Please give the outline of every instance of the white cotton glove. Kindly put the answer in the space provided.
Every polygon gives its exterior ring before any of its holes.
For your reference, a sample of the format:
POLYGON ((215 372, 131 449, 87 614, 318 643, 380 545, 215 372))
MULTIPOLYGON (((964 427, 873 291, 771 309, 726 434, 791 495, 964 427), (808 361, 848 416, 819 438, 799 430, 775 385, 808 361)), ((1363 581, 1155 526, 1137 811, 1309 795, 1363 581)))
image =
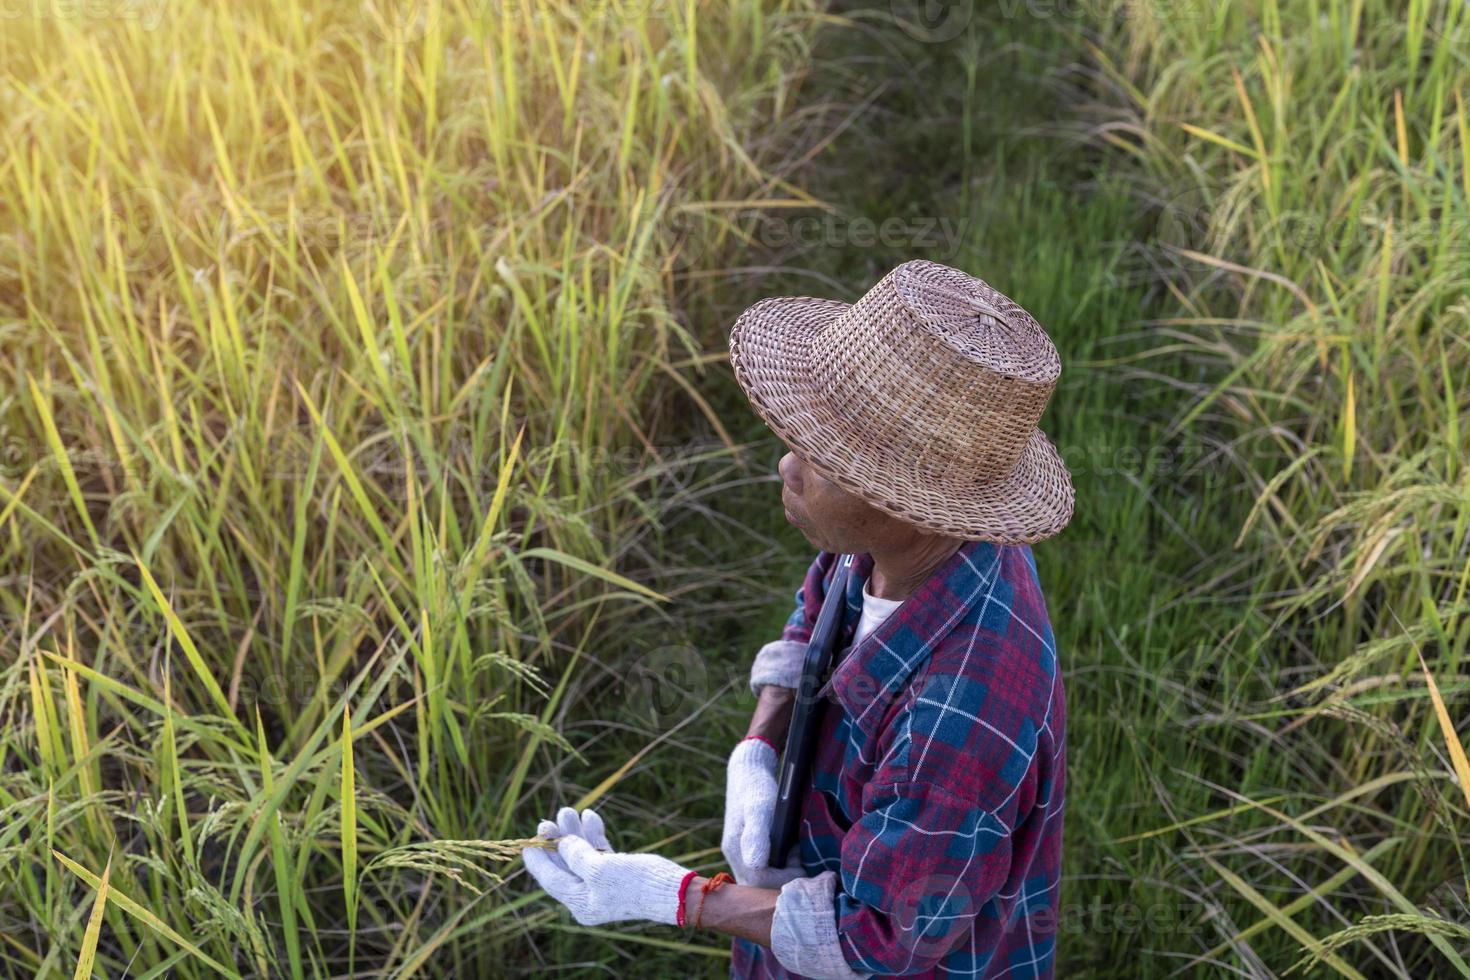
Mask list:
POLYGON ((799 688, 807 648, 807 644, 784 640, 777 640, 765 644, 758 651, 752 665, 749 682, 751 693, 758 697, 763 686, 775 686, 795 689, 799 688))
POLYGON ((770 835, 777 793, 777 759, 775 750, 762 739, 748 738, 739 742, 732 751, 727 766, 727 781, 722 851, 738 884, 775 888, 794 878, 806 877, 796 848, 792 849, 790 860, 785 867, 770 867, 770 835))
POLYGON ((561 807, 556 822, 545 820, 538 825, 538 834, 558 842, 556 852, 530 846, 521 853, 527 869, 546 892, 566 906, 581 925, 595 925, 628 920, 646 920, 676 925, 680 886, 689 869, 657 855, 612 852, 601 816, 589 808, 580 815, 571 807, 561 807))

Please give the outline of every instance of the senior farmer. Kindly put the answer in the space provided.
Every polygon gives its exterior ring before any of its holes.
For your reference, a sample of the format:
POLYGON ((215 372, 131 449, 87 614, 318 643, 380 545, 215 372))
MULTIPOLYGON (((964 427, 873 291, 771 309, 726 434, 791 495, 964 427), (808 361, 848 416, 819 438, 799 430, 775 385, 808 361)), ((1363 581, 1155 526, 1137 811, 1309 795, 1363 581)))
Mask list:
POLYGON ((791 450, 779 463, 785 515, 817 549, 781 638, 758 651, 750 678, 759 700, 747 734, 729 755, 723 853, 735 874, 707 878, 655 854, 615 852, 598 813, 567 808, 537 828, 557 849, 527 848, 523 860, 538 882, 584 925, 643 919, 735 936, 731 975, 738 978, 903 976, 1048 977, 1053 974, 1065 783, 1065 703, 1054 640, 1029 544, 1058 533, 1071 517, 1074 495, 1065 464, 1037 425, 1061 371, 1056 349, 1031 315, 979 279, 935 263, 913 260, 891 271, 855 304, 802 297, 763 300, 740 315, 729 340, 734 373, 755 409, 791 450), (826 698, 807 785, 800 788, 799 833, 788 858, 769 853, 778 761, 813 627, 843 555, 851 556, 836 663, 821 690, 826 698))

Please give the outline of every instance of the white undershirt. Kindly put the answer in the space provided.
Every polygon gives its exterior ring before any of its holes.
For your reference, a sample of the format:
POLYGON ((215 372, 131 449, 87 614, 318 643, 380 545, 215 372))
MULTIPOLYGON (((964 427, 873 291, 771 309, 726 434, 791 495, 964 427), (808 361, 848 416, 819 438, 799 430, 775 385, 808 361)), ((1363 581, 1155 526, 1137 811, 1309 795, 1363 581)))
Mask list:
POLYGON ((904 600, 894 600, 875 597, 868 590, 868 585, 865 581, 862 592, 863 602, 861 617, 853 639, 854 646, 861 642, 865 637, 879 626, 904 600))

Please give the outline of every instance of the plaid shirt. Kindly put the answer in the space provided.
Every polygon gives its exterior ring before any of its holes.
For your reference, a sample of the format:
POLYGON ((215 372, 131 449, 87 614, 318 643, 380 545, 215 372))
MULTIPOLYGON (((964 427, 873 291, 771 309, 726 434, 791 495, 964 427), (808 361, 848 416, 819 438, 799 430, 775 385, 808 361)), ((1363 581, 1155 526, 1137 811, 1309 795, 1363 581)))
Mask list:
MULTIPOLYGON (((836 703, 825 710, 810 786, 803 801, 798 848, 807 875, 837 871, 836 929, 844 958, 859 973, 929 977, 1052 977, 1059 896, 1065 773, 1065 704, 1054 640, 1030 547, 968 541, 870 635, 845 654, 824 690, 836 703)), ((782 639, 806 643, 838 557, 823 551, 809 568, 782 639)), ((736 939, 731 976, 741 978, 792 978, 768 948, 736 939)), ((862 553, 852 563, 840 650, 851 642, 873 560, 862 553)))

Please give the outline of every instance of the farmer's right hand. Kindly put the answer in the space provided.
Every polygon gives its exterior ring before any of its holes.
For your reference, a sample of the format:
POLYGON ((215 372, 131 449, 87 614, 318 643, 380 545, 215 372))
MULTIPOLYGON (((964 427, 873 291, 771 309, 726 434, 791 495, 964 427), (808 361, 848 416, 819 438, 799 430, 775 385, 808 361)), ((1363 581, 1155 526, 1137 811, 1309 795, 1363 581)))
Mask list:
POLYGON ((770 837, 777 792, 777 755, 772 743, 761 737, 748 737, 737 743, 728 760, 722 853, 731 868, 737 883, 759 887, 776 888, 795 878, 807 877, 795 847, 787 867, 770 867, 770 837))
POLYGON ((629 920, 648 920, 672 925, 679 923, 680 910, 687 898, 682 891, 693 871, 653 853, 618 853, 611 848, 601 816, 589 808, 578 815, 575 809, 566 805, 559 810, 556 821, 543 820, 538 827, 538 835, 558 845, 554 851, 528 846, 521 851, 526 868, 548 894, 566 906, 580 925, 596 925, 629 920))

